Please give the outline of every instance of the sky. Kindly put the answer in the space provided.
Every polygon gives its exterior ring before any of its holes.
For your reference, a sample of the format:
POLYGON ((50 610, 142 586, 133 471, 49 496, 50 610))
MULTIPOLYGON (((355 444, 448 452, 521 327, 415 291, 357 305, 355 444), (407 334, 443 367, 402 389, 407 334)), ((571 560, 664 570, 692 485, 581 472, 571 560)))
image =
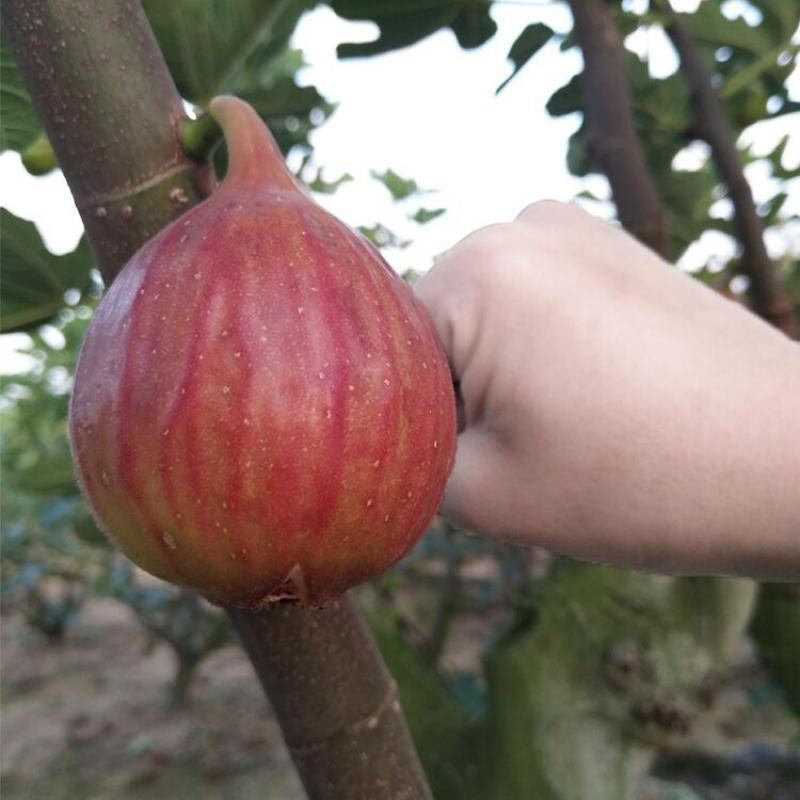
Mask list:
MULTIPOLYGON (((382 223, 412 245, 384 253, 397 271, 428 269, 434 257, 473 230, 493 222, 510 220, 529 203, 546 198, 568 201, 588 185, 567 173, 565 158, 568 138, 580 122, 576 115, 552 119, 544 110, 549 95, 582 68, 578 53, 561 53, 553 42, 545 46, 497 96, 494 91, 512 70, 507 55, 512 42, 528 23, 542 20, 561 33, 569 30, 572 21, 564 5, 540 4, 532 0, 507 0, 491 6, 499 31, 484 46, 468 52, 461 49, 450 31, 442 31, 409 48, 368 59, 338 60, 334 49, 339 42, 373 39, 378 29, 373 24, 342 21, 324 6, 301 19, 292 44, 303 49, 309 66, 300 73, 299 82, 315 85, 326 99, 339 105, 331 118, 312 134, 316 162, 325 167, 324 176, 330 180, 347 171, 355 178, 332 195, 317 196, 321 203, 351 225, 382 223), (397 204, 369 172, 390 168, 430 192, 397 204), (422 227, 407 218, 420 206, 448 209, 442 216, 422 227)), ((0 154, 0 204, 19 216, 35 221, 49 249, 60 254, 74 248, 83 229, 60 171, 37 179, 27 174, 16 153, 0 154)), ((749 127, 741 141, 764 153, 771 149, 786 132, 792 136, 786 158, 790 165, 800 162, 800 113, 749 127)), ((651 71, 659 76, 671 73, 678 65, 669 43, 658 30, 637 33, 626 43, 638 52, 648 54, 651 71)), ((723 235, 711 231, 682 259, 684 268, 696 268, 708 260, 727 259, 733 244, 723 235)), ((0 337, 0 372, 14 371, 22 362, 12 354, 21 339, 15 335, 0 337)), ((769 189, 769 179, 762 166, 747 169, 757 200, 769 189)), ((681 164, 689 169, 708 156, 702 145, 694 145, 678 156, 681 164)), ((608 197, 607 181, 599 176, 590 179, 589 188, 599 196, 608 197)), ((800 69, 789 81, 795 99, 800 100, 800 69)), ((800 213, 800 191, 795 191, 785 208, 800 213)), ((774 255, 787 247, 787 241, 767 241, 774 255)), ((591 205, 592 212, 608 216, 611 206, 591 205)), ((674 2, 677 8, 694 8, 698 0, 674 2)), ((743 4, 730 0, 730 10, 735 13, 743 4)), ((793 243, 800 251, 799 229, 793 243)))

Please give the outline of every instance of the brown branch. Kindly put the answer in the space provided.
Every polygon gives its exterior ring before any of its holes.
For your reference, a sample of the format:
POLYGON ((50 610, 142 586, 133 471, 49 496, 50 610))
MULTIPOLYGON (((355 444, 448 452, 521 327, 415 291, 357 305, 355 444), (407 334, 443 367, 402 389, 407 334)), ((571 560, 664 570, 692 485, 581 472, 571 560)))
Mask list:
POLYGON ((320 610, 306 610, 279 603, 258 612, 232 608, 227 611, 240 635, 282 727, 286 741, 311 800, 423 800, 431 797, 422 769, 411 744, 394 685, 353 601, 349 596, 320 610))
POLYGON ((757 212, 750 187, 744 175, 736 144, 736 138, 722 101, 713 87, 709 73, 690 34, 668 0, 662 0, 662 6, 667 16, 666 32, 679 55, 680 67, 690 91, 696 118, 695 126, 701 138, 708 143, 720 179, 726 184, 734 209, 734 222, 743 251, 740 270, 750 280, 750 295, 753 311, 792 337, 797 331, 797 324, 794 318, 792 302, 781 286, 773 264, 766 250, 763 226, 757 212))
MULTIPOLYGON (((189 160, 178 146, 178 128, 183 115, 181 102, 138 0, 5 0, 3 29, 82 215, 90 242, 108 284, 133 252, 186 209, 200 200, 210 182, 208 169, 189 160)), ((311 800, 427 800, 431 797, 395 694, 395 688, 354 602, 347 597, 323 610, 300 610, 281 605, 260 612, 237 609, 228 610, 281 722, 287 740, 311 800)))
POLYGON ((184 115, 182 103, 138 0, 106 0, 100 5, 90 0, 7 0, 3 5, 3 31, 32 100, 67 179, 104 280, 109 284, 123 264, 143 243, 202 196, 196 185, 207 179, 208 171, 188 158, 181 149, 175 132, 184 115))
POLYGON ((666 246, 663 211, 659 197, 650 177, 633 122, 628 84, 624 67, 624 50, 609 7, 604 0, 568 0, 574 20, 574 31, 582 51, 585 65, 582 76, 582 86, 586 112, 588 152, 597 162, 610 182, 620 221, 627 230, 658 253, 665 254, 666 246))

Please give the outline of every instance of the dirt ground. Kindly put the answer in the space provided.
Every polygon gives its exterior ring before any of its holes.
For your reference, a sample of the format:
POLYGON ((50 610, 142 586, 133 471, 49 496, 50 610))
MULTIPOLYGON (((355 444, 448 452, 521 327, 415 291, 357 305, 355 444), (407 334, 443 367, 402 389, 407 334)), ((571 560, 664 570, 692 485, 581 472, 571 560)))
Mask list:
POLYGON ((90 602, 60 645, 52 646, 27 628, 14 614, 2 619, 0 662, 2 669, 2 753, 0 779, 3 800, 164 800, 301 800, 305 797, 283 744, 279 728, 265 702, 250 665, 238 647, 232 646, 216 652, 198 667, 191 709, 175 711, 168 706, 165 692, 173 670, 169 650, 160 646, 146 654, 147 636, 125 608, 111 601, 90 602))
MULTIPOLYGON (((0 785, 3 800, 257 800, 306 800, 277 727, 246 657, 236 645, 216 652, 200 665, 193 686, 193 703, 187 710, 170 709, 166 690, 173 674, 172 654, 162 645, 147 651, 148 636, 126 608, 112 601, 91 601, 59 645, 50 645, 12 613, 3 617, 0 632, 0 703, 2 710, 0 785)), ((788 800, 800 797, 800 751, 793 757, 791 775, 771 762, 786 742, 799 743, 797 724, 769 700, 754 708, 747 679, 728 689, 696 734, 704 749, 722 753, 743 753, 745 762, 728 774, 711 780, 697 763, 670 772, 671 781, 680 780, 686 791, 654 782, 646 797, 667 800, 788 800)), ((453 637, 445 657, 450 667, 474 664, 484 632, 466 626, 453 637)))

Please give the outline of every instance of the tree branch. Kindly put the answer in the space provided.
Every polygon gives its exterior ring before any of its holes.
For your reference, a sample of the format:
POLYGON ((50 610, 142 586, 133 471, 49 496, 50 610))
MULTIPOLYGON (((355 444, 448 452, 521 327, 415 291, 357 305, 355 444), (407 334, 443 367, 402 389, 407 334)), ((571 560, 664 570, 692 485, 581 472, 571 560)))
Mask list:
POLYGON ((628 85, 624 68, 624 51, 610 9, 604 0, 568 0, 574 20, 574 30, 584 58, 582 84, 586 113, 588 151, 596 160, 610 182, 620 221, 626 229, 656 252, 664 254, 666 247, 663 211, 659 197, 649 175, 644 157, 633 123, 628 85))
POLYGON ((723 103, 712 85, 710 77, 694 41, 668 0, 660 0, 667 17, 666 32, 679 55, 681 69, 690 91, 696 117, 696 127, 702 139, 708 143, 720 178, 726 185, 734 208, 734 222, 743 250, 741 272, 749 278, 751 302, 754 312, 792 337, 798 330, 791 300, 783 290, 765 246, 763 226, 757 212, 750 187, 744 175, 736 146, 736 138, 727 116, 723 103))
MULTIPOLYGON (((183 113, 181 102, 138 0, 7 0, 4 4, 4 30, 28 90, 39 113, 85 223, 86 231, 106 281, 110 283, 131 254, 163 227, 201 199, 210 183, 210 169, 189 160, 177 140, 183 113)), ((312 800, 428 800, 431 796, 396 697, 395 688, 354 602, 347 597, 322 610, 302 610, 281 605, 261 611, 227 609, 279 717, 295 762, 312 800)))
POLYGON ((197 185, 207 183, 208 169, 187 158, 179 146, 176 129, 184 116, 182 104, 138 0, 108 0, 99 6, 89 0, 7 0, 3 6, 3 30, 32 100, 67 179, 106 285, 141 244, 202 197, 197 185))
POLYGON ((281 724, 286 742, 311 800, 424 800, 431 797, 402 715, 396 689, 351 597, 346 597, 320 610, 305 610, 278 602, 258 612, 232 608, 227 611, 238 631, 281 724))

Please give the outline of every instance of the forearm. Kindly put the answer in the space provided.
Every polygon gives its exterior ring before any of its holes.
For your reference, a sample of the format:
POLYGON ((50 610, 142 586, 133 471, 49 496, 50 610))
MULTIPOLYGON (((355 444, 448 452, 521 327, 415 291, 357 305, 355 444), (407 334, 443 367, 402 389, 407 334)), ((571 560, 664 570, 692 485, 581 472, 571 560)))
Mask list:
MULTIPOLYGON (((636 303, 595 324, 560 327, 571 354, 590 353, 578 339, 590 336, 605 359, 574 357, 571 364, 543 363, 540 368, 553 382, 535 388, 540 398, 539 432, 532 469, 535 480, 521 491, 527 529, 515 528, 523 538, 578 557, 669 572, 745 574, 776 577, 800 577, 800 413, 800 348, 730 303, 705 292, 697 309, 644 308, 636 303)), ((544 347, 538 358, 548 359, 544 347)))
POLYGON ((584 502, 574 501, 578 514, 568 515, 577 547, 586 547, 586 556, 664 571, 745 574, 766 577, 800 577, 800 422, 796 400, 800 395, 800 347, 788 344, 772 353, 762 352, 757 363, 712 364, 710 357, 688 388, 676 382, 672 388, 653 381, 653 405, 646 417, 633 412, 626 422, 620 420, 618 445, 607 449, 604 467, 596 463, 591 475, 584 472, 584 502))

